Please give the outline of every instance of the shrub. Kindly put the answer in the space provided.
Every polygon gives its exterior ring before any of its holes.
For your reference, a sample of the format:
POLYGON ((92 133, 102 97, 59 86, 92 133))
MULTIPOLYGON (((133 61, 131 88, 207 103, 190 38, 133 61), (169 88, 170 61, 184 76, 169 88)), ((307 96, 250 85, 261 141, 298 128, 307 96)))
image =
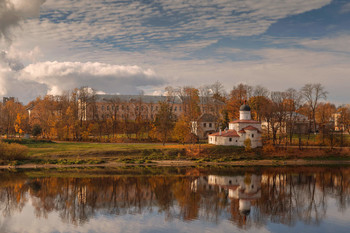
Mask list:
POLYGON ((266 153, 271 153, 275 152, 275 147, 270 143, 269 143, 263 146, 263 152, 266 153))
POLYGON ((247 151, 251 151, 252 147, 251 149, 251 141, 248 137, 244 142, 246 152, 247 151))
POLYGON ((11 161, 12 160, 24 160, 26 157, 28 152, 28 148, 25 146, 14 143, 10 144, 0 142, 0 159, 5 160, 11 161))
POLYGON ((35 124, 32 129, 32 135, 35 137, 39 136, 42 132, 42 129, 40 125, 39 124, 35 124))

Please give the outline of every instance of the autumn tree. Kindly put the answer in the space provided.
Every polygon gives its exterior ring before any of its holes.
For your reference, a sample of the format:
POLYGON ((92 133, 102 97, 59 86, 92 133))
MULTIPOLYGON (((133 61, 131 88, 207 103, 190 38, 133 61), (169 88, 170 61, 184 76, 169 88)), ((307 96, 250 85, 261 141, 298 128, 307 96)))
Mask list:
POLYGON ((189 141, 190 140, 191 128, 190 122, 187 121, 184 117, 180 117, 180 118, 175 124, 174 130, 173 131, 173 135, 176 140, 180 143, 183 144, 189 141))
POLYGON ((154 124, 155 128, 154 130, 155 134, 155 135, 165 146, 165 143, 169 138, 173 129, 175 120, 175 117, 169 104, 167 101, 159 102, 159 104, 160 108, 156 115, 154 124))
POLYGON ((1 120, 0 122, 3 133, 5 133, 8 137, 16 134, 17 133, 23 133, 28 128, 27 123, 27 118, 28 114, 24 107, 21 103, 16 100, 9 100, 4 104, 2 105, 1 112, 1 117, 0 115, 1 120))
POLYGON ((316 109, 316 119, 317 123, 321 129, 322 137, 322 144, 325 144, 325 136, 327 132, 327 128, 329 128, 332 119, 332 115, 335 113, 336 109, 334 105, 329 103, 321 103, 323 102, 319 103, 316 109))
POLYGON ((238 119, 239 117, 239 109, 240 107, 244 102, 245 101, 249 100, 252 95, 253 87, 241 83, 236 86, 234 86, 230 93, 229 98, 227 104, 227 108, 229 115, 230 119, 238 119))

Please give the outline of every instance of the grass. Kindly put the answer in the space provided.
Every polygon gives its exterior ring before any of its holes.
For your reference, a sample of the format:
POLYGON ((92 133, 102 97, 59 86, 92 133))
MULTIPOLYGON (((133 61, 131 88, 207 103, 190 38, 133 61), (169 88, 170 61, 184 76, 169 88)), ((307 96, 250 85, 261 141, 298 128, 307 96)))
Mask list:
POLYGON ((43 141, 28 141, 28 145, 23 142, 28 149, 28 155, 24 161, 11 161, 10 165, 18 165, 31 163, 34 164, 51 164, 64 165, 85 164, 122 163, 126 165, 133 164, 131 165, 140 164, 141 165, 154 163, 155 161, 166 160, 189 161, 195 162, 199 164, 214 163, 222 163, 239 161, 248 163, 252 161, 265 160, 283 161, 293 159, 318 160, 350 160, 349 153, 338 153, 337 150, 333 151, 319 150, 310 149, 301 151, 297 149, 279 150, 269 153, 264 152, 261 148, 254 149, 250 152, 246 152, 243 147, 227 146, 217 146, 205 144, 200 145, 189 145, 169 144, 164 146, 158 143, 88 143, 66 142, 58 143, 43 141))

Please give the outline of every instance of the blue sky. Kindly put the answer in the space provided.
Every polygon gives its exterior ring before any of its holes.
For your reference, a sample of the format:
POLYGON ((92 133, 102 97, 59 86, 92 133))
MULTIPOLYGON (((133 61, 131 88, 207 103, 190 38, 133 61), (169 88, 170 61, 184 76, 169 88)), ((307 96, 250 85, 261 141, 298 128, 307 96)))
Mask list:
POLYGON ((39 94, 57 94, 64 90, 85 85, 91 86, 102 92, 109 93, 137 93, 140 89, 149 94, 160 94, 167 85, 175 86, 192 85, 197 87, 210 84, 217 80, 223 83, 228 91, 235 85, 242 82, 251 85, 261 85, 273 90, 284 90, 290 87, 298 89, 307 83, 322 83, 329 92, 329 100, 338 104, 348 103, 350 78, 350 0, 235 0, 136 0, 132 1, 62 0, 58 1, 50 0, 0 0, 4 7, 0 12, 0 49, 4 54, 0 60, 0 95, 18 95, 18 89, 23 89, 19 97, 27 100, 39 94), (23 65, 23 69, 14 70, 5 66, 10 62, 23 65), (10 16, 17 16, 11 22, 10 16))

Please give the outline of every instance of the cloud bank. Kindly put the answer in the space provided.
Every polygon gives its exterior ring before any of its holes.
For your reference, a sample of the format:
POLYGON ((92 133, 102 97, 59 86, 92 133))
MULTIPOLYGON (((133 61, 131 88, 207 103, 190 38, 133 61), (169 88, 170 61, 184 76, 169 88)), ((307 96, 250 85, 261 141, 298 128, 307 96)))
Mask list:
POLYGON ((157 86, 165 84, 165 81, 156 75, 154 71, 150 69, 146 69, 136 66, 127 66, 113 65, 101 63, 93 63, 89 62, 85 63, 77 62, 56 62, 40 62, 29 65, 19 70, 13 70, 9 65, 4 62, 0 63, 0 96, 15 96, 26 102, 40 95, 50 94, 55 95, 61 94, 64 90, 71 90, 77 87, 88 86, 95 88, 96 90, 111 93, 119 93, 123 94, 138 93, 143 87, 152 86, 157 86))

